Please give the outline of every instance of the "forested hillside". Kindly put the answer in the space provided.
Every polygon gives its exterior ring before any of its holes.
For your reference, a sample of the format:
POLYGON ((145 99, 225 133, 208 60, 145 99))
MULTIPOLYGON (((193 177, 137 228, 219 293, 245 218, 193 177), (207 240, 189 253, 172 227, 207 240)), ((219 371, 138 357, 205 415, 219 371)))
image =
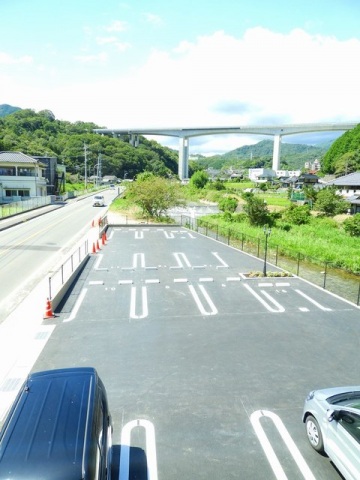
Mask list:
POLYGON ((356 171, 360 171, 360 124, 353 129, 346 132, 333 143, 327 153, 325 154, 322 165, 322 169, 325 173, 329 173, 339 175, 348 174, 356 171))
POLYGON ((136 148, 129 144, 129 138, 125 137, 121 140, 107 136, 103 136, 93 133, 93 129, 102 127, 92 123, 80 122, 73 123, 57 120, 52 112, 47 110, 36 112, 30 109, 20 110, 0 118, 0 151, 18 151, 30 155, 58 157, 58 163, 64 163, 68 172, 76 174, 84 173, 84 145, 86 145, 88 171, 89 175, 93 175, 100 155, 102 166, 102 175, 114 175, 120 178, 133 178, 136 174, 146 170, 162 176, 177 175, 178 171, 178 152, 162 146, 156 142, 140 136, 140 145, 136 148))
POLYGON ((0 107, 0 117, 3 117, 10 114, 15 112, 16 111, 20 110, 20 108, 19 107, 15 107, 7 104, 1 104, 0 107))
MULTIPOLYGON (((198 164, 206 168, 210 167, 218 169, 225 168, 230 166, 241 169, 254 168, 272 168, 273 144, 273 140, 264 140, 252 145, 244 146, 221 155, 210 157, 203 157, 198 160, 198 164)), ((305 162, 310 162, 316 159, 320 161, 330 145, 318 146, 299 144, 292 144, 282 143, 281 148, 281 163, 280 168, 294 170, 304 168, 305 162)))

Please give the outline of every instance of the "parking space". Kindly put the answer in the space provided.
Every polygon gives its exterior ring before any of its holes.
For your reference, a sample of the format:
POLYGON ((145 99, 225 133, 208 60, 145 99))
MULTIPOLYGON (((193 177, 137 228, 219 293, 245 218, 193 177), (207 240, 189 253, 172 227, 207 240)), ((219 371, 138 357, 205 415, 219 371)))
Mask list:
MULTIPOLYGON (((264 479, 279 478, 336 479, 341 478, 327 459, 316 454, 307 443, 301 417, 304 398, 311 389, 336 385, 358 384, 358 373, 353 367, 354 352, 358 351, 360 335, 358 308, 295 277, 256 279, 245 278, 248 272, 262 270, 262 261, 185 229, 170 227, 139 227, 110 228, 105 246, 90 259, 54 320, 50 322, 55 328, 33 370, 73 366, 90 365, 97 368, 106 386, 114 422, 114 478, 146 478, 146 463, 151 473, 148 478, 264 479), (279 462, 272 463, 275 454, 279 462)), ((269 264, 268 271, 277 270, 269 264)))

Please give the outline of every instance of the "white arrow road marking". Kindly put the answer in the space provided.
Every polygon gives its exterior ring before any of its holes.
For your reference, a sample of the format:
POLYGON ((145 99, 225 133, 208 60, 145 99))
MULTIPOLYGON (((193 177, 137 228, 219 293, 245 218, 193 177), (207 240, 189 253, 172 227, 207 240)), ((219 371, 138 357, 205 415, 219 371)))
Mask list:
POLYGON ((87 288, 83 288, 79 295, 79 296, 71 312, 70 316, 66 319, 63 320, 63 324, 65 322, 69 322, 75 319, 78 312, 87 292, 87 288))
POLYGON ((145 428, 146 442, 147 474, 147 480, 158 480, 155 431, 154 426, 150 421, 138 419, 130 422, 125 425, 122 430, 121 437, 120 468, 119 466, 119 480, 129 480, 130 460, 130 455, 131 433, 134 428, 141 427, 145 428))
POLYGON ((130 318, 139 319, 144 318, 148 316, 148 311, 147 292, 147 288, 143 286, 141 288, 142 297, 141 298, 141 312, 143 312, 139 315, 136 314, 136 306, 137 288, 135 287, 131 287, 130 309, 130 318))
POLYGON ((295 290, 296 292, 303 297, 316 306, 320 309, 324 311, 332 311, 332 309, 327 307, 325 307, 320 304, 310 297, 308 296, 300 290, 296 289, 295 290))
POLYGON ((173 239, 175 237, 173 233, 170 232, 170 234, 168 231, 164 231, 165 238, 169 239, 173 239))
POLYGON ((143 239, 144 237, 144 235, 142 231, 140 231, 136 230, 135 233, 135 239, 143 239))
POLYGON ((274 473, 278 480, 286 480, 288 479, 262 427, 260 421, 262 417, 267 417, 272 420, 279 433, 303 476, 307 480, 315 480, 315 478, 287 430, 280 418, 272 412, 264 410, 259 410, 252 413, 250 417, 251 422, 274 473))
POLYGON ((189 285, 189 289, 200 311, 203 315, 215 315, 219 312, 218 311, 210 298, 203 285, 198 285, 199 289, 203 295, 203 296, 207 302, 209 307, 210 307, 210 311, 206 310, 203 305, 193 285, 189 285))
POLYGON ((245 288, 247 288, 252 295, 262 303, 269 311, 274 312, 283 312, 286 310, 281 305, 266 292, 265 291, 261 291, 264 296, 272 303, 278 308, 276 309, 272 308, 265 300, 252 289, 249 285, 245 283, 245 288))

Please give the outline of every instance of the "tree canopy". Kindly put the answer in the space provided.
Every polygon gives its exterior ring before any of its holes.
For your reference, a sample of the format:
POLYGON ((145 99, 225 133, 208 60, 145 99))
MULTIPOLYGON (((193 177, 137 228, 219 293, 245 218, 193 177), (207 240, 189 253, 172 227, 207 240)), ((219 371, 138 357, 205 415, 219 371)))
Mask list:
POLYGON ((178 167, 178 152, 162 146, 155 141, 140 137, 140 144, 136 148, 129 144, 129 137, 125 136, 120 139, 93 133, 93 129, 102 127, 90 122, 77 122, 73 123, 56 119, 54 114, 49 110, 43 110, 37 113, 32 109, 17 110, 13 113, 0 118, 0 151, 20 151, 25 154, 39 156, 53 156, 58 158, 58 162, 65 164, 67 171, 73 174, 84 175, 84 144, 87 149, 88 176, 96 174, 96 168, 100 155, 102 167, 102 175, 113 175, 119 178, 134 178, 139 172, 150 171, 158 175, 167 177, 177 175, 178 167))
POLYGON ((360 170, 360 124, 353 129, 346 132, 334 142, 324 156, 322 163, 322 171, 325 173, 335 173, 339 175, 343 175, 360 170))

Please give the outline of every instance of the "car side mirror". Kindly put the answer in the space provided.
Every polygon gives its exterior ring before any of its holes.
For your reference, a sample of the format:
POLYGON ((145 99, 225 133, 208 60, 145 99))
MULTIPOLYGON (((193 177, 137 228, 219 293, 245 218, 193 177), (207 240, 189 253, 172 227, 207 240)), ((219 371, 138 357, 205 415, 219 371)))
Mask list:
POLYGON ((331 409, 327 411, 327 420, 330 422, 334 420, 337 421, 339 419, 340 413, 338 410, 331 410, 331 409))

